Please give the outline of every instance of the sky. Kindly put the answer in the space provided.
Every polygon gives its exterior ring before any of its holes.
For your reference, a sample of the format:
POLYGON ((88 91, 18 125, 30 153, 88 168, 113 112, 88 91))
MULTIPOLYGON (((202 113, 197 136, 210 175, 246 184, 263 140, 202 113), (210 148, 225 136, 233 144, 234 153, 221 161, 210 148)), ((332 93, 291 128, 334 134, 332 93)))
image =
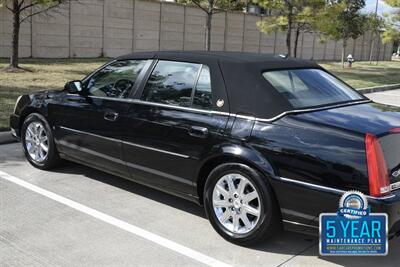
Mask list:
MULTIPOLYGON (((389 13, 394 10, 393 8, 388 5, 382 0, 378 0, 378 14, 389 13)), ((364 9, 367 12, 375 12, 376 2, 376 0, 366 0, 366 5, 364 9)))

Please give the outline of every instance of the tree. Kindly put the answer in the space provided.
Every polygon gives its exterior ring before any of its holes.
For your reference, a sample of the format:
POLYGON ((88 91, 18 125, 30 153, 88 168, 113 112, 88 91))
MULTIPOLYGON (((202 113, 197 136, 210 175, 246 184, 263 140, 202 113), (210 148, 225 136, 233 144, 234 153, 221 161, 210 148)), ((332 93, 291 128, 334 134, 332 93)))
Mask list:
POLYGON ((400 0, 384 0, 387 4, 393 7, 400 7, 400 0))
POLYGON ((385 27, 385 22, 382 17, 381 17, 375 13, 371 14, 366 15, 367 20, 367 24, 366 25, 367 29, 371 32, 371 43, 369 59, 370 63, 372 63, 375 40, 380 37, 380 33, 385 27))
POLYGON ((240 0, 177 0, 178 3, 187 4, 192 4, 198 7, 205 12, 207 17, 206 20, 206 50, 210 52, 211 44, 211 36, 212 18, 214 14, 226 11, 233 10, 242 10, 247 2, 240 0))
POLYGON ((286 32, 286 44, 288 57, 292 55, 292 32, 295 31, 294 47, 292 56, 297 57, 297 49, 299 36, 301 32, 307 32, 311 31, 314 24, 315 14, 319 12, 319 10, 325 6, 325 0, 254 0, 254 2, 262 7, 273 10, 272 11, 271 15, 267 17, 262 21, 258 23, 258 26, 262 32, 269 33, 277 31, 282 31, 286 32))
POLYGON ((14 70, 19 69, 19 36, 20 28, 21 24, 29 18, 36 15, 45 13, 51 9, 54 9, 60 6, 63 2, 67 2, 67 0, 33 0, 29 1, 25 0, 0 0, 0 8, 5 8, 11 12, 13 16, 12 32, 11 47, 12 49, 10 59, 10 64, 9 69, 14 70), (27 12, 31 7, 32 12, 27 12))
POLYGON ((385 44, 392 43, 396 43, 397 45, 397 55, 400 55, 400 30, 396 27, 387 27, 383 33, 382 34, 382 43, 385 44))
POLYGON ((343 69, 344 67, 344 61, 348 40, 357 38, 367 30, 366 24, 367 20, 367 16, 360 11, 365 5, 365 0, 338 0, 336 1, 331 1, 327 6, 323 12, 319 13, 318 17, 316 20, 316 27, 322 38, 334 40, 338 41, 343 40, 341 59, 343 69))
MULTIPOLYGON (((385 43, 392 43, 390 42, 397 44, 397 55, 400 55, 400 9, 396 9, 398 10, 393 13, 389 14, 385 14, 386 18, 386 23, 385 30, 382 35, 382 42, 385 43)), ((384 0, 389 6, 400 8, 400 0, 384 0)))

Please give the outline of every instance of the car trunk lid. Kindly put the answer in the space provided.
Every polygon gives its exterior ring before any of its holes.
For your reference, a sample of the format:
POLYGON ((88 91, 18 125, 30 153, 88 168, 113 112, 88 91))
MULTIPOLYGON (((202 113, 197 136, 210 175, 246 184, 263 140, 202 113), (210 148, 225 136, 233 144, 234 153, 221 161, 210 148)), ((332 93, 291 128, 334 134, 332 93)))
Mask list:
POLYGON ((313 111, 289 115, 282 119, 285 121, 290 120, 295 120, 305 127, 317 124, 321 126, 355 133, 365 137, 369 135, 374 137, 381 150, 385 166, 389 180, 391 190, 395 190, 400 188, 400 108, 370 102, 368 103, 358 104, 313 111))
POLYGON ((343 106, 330 108, 326 107, 325 109, 292 114, 285 117, 284 120, 295 120, 306 125, 307 123, 318 124, 329 127, 359 133, 363 135, 368 133, 379 136, 389 133, 391 129, 400 128, 400 107, 396 107, 370 102, 359 104, 344 104, 343 106))

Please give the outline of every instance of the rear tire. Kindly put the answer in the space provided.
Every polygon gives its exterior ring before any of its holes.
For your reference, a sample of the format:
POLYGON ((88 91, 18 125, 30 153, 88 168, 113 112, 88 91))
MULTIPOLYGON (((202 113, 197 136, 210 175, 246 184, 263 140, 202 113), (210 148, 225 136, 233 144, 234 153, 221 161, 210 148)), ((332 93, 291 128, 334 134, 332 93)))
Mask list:
POLYGON ((253 245, 262 242, 281 230, 282 223, 280 211, 272 189, 265 177, 260 173, 252 168, 244 164, 234 163, 226 163, 215 168, 210 174, 206 182, 204 196, 204 205, 207 216, 214 229, 224 238, 229 241, 240 245, 247 246, 253 245))
POLYGON ((47 170, 53 168, 58 165, 61 161, 57 150, 55 145, 52 131, 46 119, 41 114, 33 113, 28 115, 24 121, 21 130, 21 139, 23 147, 24 152, 27 159, 33 166, 40 169, 47 170))

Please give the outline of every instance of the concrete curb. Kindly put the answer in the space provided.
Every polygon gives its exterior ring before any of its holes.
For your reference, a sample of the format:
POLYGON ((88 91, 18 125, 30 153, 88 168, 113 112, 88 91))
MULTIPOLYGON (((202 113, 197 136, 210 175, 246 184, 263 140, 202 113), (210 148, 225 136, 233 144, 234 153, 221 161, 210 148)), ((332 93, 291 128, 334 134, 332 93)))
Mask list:
POLYGON ((386 91, 391 90, 400 89, 400 84, 393 84, 389 85, 377 86, 372 87, 362 88, 358 89, 359 92, 363 94, 378 92, 386 91))
POLYGON ((10 143, 17 142, 17 141, 12 135, 10 131, 6 131, 8 132, 0 132, 0 145, 2 144, 6 144, 10 143))

